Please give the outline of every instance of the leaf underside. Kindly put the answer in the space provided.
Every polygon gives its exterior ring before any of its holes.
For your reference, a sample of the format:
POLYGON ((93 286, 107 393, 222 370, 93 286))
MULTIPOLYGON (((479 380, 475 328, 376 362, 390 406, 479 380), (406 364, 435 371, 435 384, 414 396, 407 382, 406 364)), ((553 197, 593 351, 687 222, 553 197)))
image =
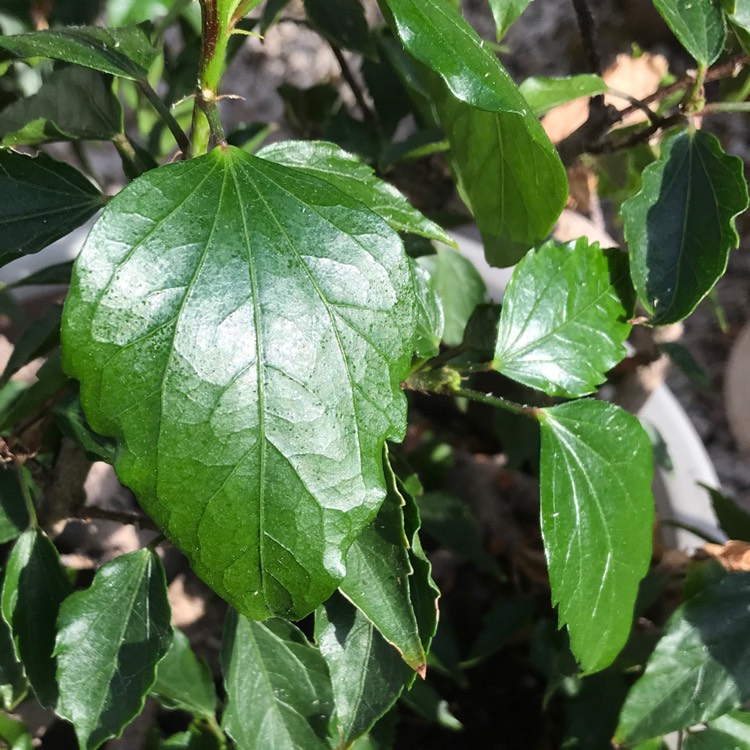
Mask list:
POLYGON ((329 596, 343 577, 345 552, 376 511, 385 493, 381 456, 385 439, 401 439, 405 430, 405 400, 399 386, 408 373, 416 324, 416 307, 408 261, 398 236, 378 217, 328 183, 229 147, 188 162, 155 169, 130 185, 112 201, 91 234, 79 258, 63 319, 64 366, 82 382, 82 406, 93 429, 120 442, 117 472, 172 541, 189 557, 196 572, 242 613, 260 619, 276 614, 301 618, 329 596))

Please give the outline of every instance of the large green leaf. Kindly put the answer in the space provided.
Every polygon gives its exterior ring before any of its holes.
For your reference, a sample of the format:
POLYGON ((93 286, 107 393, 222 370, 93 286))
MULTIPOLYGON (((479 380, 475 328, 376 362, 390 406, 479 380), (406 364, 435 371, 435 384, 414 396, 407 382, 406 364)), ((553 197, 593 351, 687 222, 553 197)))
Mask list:
POLYGON ((720 0, 662 0, 653 0, 654 5, 686 50, 702 65, 709 65, 717 59, 723 49, 726 38, 726 23, 720 0))
POLYGON ((57 630, 56 621, 61 604, 72 591, 72 587, 61 566, 57 551, 52 543, 42 531, 32 528, 27 531, 18 539, 8 561, 2 593, 2 616, 11 628, 16 655, 24 665, 25 672, 40 702, 47 707, 55 708, 58 700, 58 687, 56 683, 56 660, 53 654, 57 630))
POLYGON ((96 188, 78 171, 66 164, 58 162, 41 153, 35 158, 7 151, 0 151, 0 192, 3 196, 0 206, 0 266, 24 255, 37 252, 82 224, 102 206, 103 198, 96 188))
POLYGON ((255 622, 230 611, 226 623, 222 649, 222 666, 228 698, 221 724, 240 750, 272 747, 277 750, 322 750, 331 746, 326 741, 330 721, 334 708, 328 669, 320 653, 292 623, 279 619, 272 619, 264 623, 255 622))
POLYGON ((157 54, 144 28, 139 25, 120 28, 109 29, 98 27, 69 27, 52 29, 11 36, 0 36, 0 61, 5 60, 45 57, 76 64, 106 73, 135 80, 145 79, 149 69, 157 54))
POLYGON ((627 355, 624 343, 631 329, 628 319, 632 316, 634 299, 628 277, 627 256, 617 250, 602 251, 597 244, 591 246, 585 238, 563 245, 550 242, 528 254, 517 266, 504 296, 493 366, 506 376, 553 396, 579 397, 592 392, 605 381, 607 372, 627 355))
POLYGON ((354 155, 344 151, 334 144, 318 141, 283 141, 266 147, 259 152, 258 156, 280 164, 296 168, 330 183, 348 195, 358 200, 384 219, 395 231, 412 233, 453 245, 454 241, 440 226, 425 218, 395 187, 376 176, 373 169, 354 155))
POLYGON ((509 266, 517 262, 528 249, 546 237, 563 208, 567 198, 567 179, 564 167, 543 129, 506 71, 449 0, 381 0, 381 5, 387 4, 396 31, 405 48, 432 72, 426 75, 436 110, 450 142, 452 164, 461 194, 474 215, 482 235, 488 260, 494 265, 509 266))
POLYGON ((276 613, 302 618, 330 595, 344 575, 345 552, 374 515, 385 493, 381 455, 385 438, 400 440, 405 430, 405 400, 399 385, 409 371, 417 313, 408 261, 398 237, 380 218, 327 182, 228 147, 191 161, 155 169, 131 184, 111 202, 82 250, 63 317, 63 351, 67 369, 82 381, 81 401, 93 429, 121 441, 118 474, 137 494, 142 505, 190 560, 196 572, 241 612, 260 619, 276 613))
POLYGON ((174 636, 169 650, 158 666, 156 673, 156 680, 151 691, 162 704, 170 708, 178 708, 211 721, 215 717, 217 698, 213 678, 207 664, 195 655, 186 636, 180 630, 174 630, 174 636))
POLYGON ((403 661, 396 650, 384 639, 360 611, 339 595, 336 594, 315 612, 315 639, 330 671, 336 714, 334 734, 336 748, 348 748, 352 742, 369 730, 393 705, 406 685, 416 676, 403 661))
POLYGON ((645 169, 641 191, 622 205, 625 235, 631 255, 631 275, 640 298, 655 324, 674 323, 687 316, 708 293, 726 269, 729 249, 738 245, 739 239, 735 226, 736 217, 748 208, 748 193, 741 159, 725 154, 715 136, 702 130, 680 132, 664 143, 660 159, 645 169))
POLYGON ((7 542, 20 536, 28 527, 30 523, 29 514, 24 497, 19 475, 11 465, 0 466, 0 544, 7 542))
POLYGON ((451 248, 438 247, 435 255, 425 256, 419 259, 419 263, 431 276, 438 295, 442 303, 444 318, 443 341, 449 346, 457 346, 462 342, 467 324, 476 306, 484 302, 486 297, 486 286, 481 276, 474 266, 467 258, 451 248))
POLYGON ((55 652, 58 662, 57 676, 60 696, 57 712, 74 725, 81 750, 93 750, 110 738, 118 736, 126 725, 141 712, 147 694, 154 684, 157 664, 168 652, 172 635, 164 569, 157 555, 151 550, 143 549, 117 558, 98 569, 90 588, 72 595, 62 605, 58 619, 59 630, 55 652))
POLYGON ((334 45, 365 54, 369 56, 375 56, 375 48, 368 26, 363 6, 361 0, 304 0, 304 5, 307 16, 312 25, 334 45))
POLYGON ((750 698, 750 642, 746 639, 750 620, 750 573, 732 573, 691 598, 674 613, 647 664, 645 672, 631 690, 622 711, 617 736, 624 741, 633 742, 656 736, 711 720, 739 707, 750 698))
POLYGON ((123 114, 122 107, 112 91, 112 78, 90 69, 71 66, 53 72, 35 95, 15 102, 0 112, 0 142, 1 146, 30 145, 62 140, 110 140, 123 129, 123 114))
POLYGON ((10 627, 2 616, 0 616, 0 710, 8 711, 13 709, 24 697, 28 689, 28 683, 25 676, 23 666, 16 657, 13 639, 10 627))
POLYGON ((579 98, 592 96, 605 93, 608 89, 607 85, 600 76, 590 74, 571 76, 563 78, 531 77, 523 81, 519 88, 534 113, 539 117, 551 109, 579 98))
POLYGON ((586 672, 593 672, 604 668, 612 662, 628 638, 635 601, 640 581, 649 568, 654 510, 651 485, 653 471, 651 442, 636 418, 614 405, 594 400, 580 400, 540 410, 541 444, 541 524, 548 564, 553 603, 559 606, 560 622, 568 626, 572 651, 586 672))
POLYGON ((515 22, 533 0, 488 0, 496 26, 496 35, 498 42, 504 37, 513 22, 515 22))
POLYGON ((684 750, 750 750, 750 714, 742 711, 736 711, 711 721, 707 730, 694 732, 687 735, 684 742, 684 750))

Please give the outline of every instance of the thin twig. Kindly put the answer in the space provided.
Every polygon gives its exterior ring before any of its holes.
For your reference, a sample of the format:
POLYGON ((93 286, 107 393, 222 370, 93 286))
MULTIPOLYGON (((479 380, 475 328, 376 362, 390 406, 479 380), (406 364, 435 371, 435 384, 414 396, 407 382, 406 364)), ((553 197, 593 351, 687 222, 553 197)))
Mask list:
POLYGON ((112 510, 103 508, 96 506, 84 506, 77 511, 74 517, 75 520, 91 521, 100 520, 116 522, 123 524, 134 525, 144 529, 158 531, 158 528, 152 520, 147 516, 141 513, 122 510, 112 510))
POLYGON ((596 38, 596 28, 594 18, 590 9, 587 4, 586 0, 572 0, 581 37, 582 46, 587 59, 590 72, 597 75, 601 75, 602 71, 601 62, 597 47, 596 38))
POLYGON ((139 80, 138 85, 143 94, 153 106, 174 137, 176 142, 182 153, 187 153, 190 147, 190 143, 188 138, 184 131, 176 120, 167 106, 146 80, 139 80))
POLYGON ((341 49, 331 42, 330 46, 339 64, 343 76, 354 96, 360 110, 366 122, 376 122, 377 118, 367 102, 363 92, 346 59, 341 49))

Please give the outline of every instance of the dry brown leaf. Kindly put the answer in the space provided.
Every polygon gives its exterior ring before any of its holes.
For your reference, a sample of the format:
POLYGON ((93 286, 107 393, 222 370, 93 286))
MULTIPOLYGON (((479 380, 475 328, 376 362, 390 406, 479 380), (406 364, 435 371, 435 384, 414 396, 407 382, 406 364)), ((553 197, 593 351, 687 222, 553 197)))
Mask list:
POLYGON ((714 558, 726 569, 730 571, 750 571, 750 543, 736 540, 730 540, 723 545, 719 544, 706 544, 702 547, 708 554, 714 558))

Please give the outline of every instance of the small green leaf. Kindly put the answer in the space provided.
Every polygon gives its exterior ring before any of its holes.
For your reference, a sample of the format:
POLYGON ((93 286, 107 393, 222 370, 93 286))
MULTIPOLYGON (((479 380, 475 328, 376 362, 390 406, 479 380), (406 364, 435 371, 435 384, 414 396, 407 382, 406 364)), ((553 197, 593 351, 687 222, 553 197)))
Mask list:
POLYGON ((640 741, 714 719, 742 705, 750 696, 750 645, 747 634, 750 623, 750 573, 732 573, 692 597, 671 616, 642 676, 631 689, 621 714, 617 737, 626 742, 640 741))
POLYGON ((496 27, 496 38, 498 42, 503 38, 511 26, 520 16, 533 0, 488 0, 495 23, 496 27))
POLYGON ((336 709, 335 747, 345 748, 370 729, 394 704, 407 684, 411 683, 415 675, 363 614, 340 595, 336 594, 315 612, 315 639, 328 666, 333 687, 333 696, 336 709))
POLYGON ((14 347, 5 369, 0 377, 0 386, 5 385, 13 374, 33 360, 48 353, 53 348, 59 344, 60 326, 62 305, 51 305, 41 316, 31 323, 18 340, 14 347))
POLYGON ((101 194, 82 174, 68 165, 54 160, 42 153, 35 158, 7 151, 0 151, 0 192, 4 197, 0 205, 0 266, 27 254, 36 253, 82 224, 102 207, 103 200, 101 194))
POLYGON ((221 725, 237 745, 238 750, 253 750, 272 747, 276 750, 321 750, 330 747, 327 741, 328 727, 334 708, 330 678, 326 664, 320 653, 293 624, 277 618, 261 623, 252 621, 229 610, 222 647, 222 666, 228 698, 221 725))
POLYGON ((471 262, 459 252, 450 248, 438 247, 436 255, 426 256, 419 259, 419 264, 429 272, 443 306, 444 316, 443 341, 449 346, 457 346, 462 342, 467 324, 476 306, 484 302, 486 297, 486 286, 479 273, 471 262))
POLYGON ((32 145, 63 140, 110 140, 123 130, 123 115, 122 106, 112 92, 112 81, 110 77, 89 69, 70 66, 53 72, 35 95, 15 102, 0 112, 0 145, 8 147, 19 145, 32 145))
POLYGON ((579 397, 592 392, 605 381, 607 372, 626 356, 624 342, 632 328, 628 322, 633 310, 633 294, 628 278, 627 256, 616 250, 600 250, 598 244, 590 245, 585 238, 562 246, 552 241, 527 255, 516 267, 504 297, 493 364, 494 368, 508 377, 553 396, 579 397))
POLYGON ((568 626, 572 650, 585 672, 598 671, 611 664, 628 638, 639 583, 648 570, 651 554, 654 507, 651 486, 653 470, 650 440, 636 418, 612 404, 586 399, 540 410, 541 445, 541 524, 548 564, 553 604, 559 605, 560 622, 568 626))
POLYGON ((30 520, 18 474, 13 467, 6 464, 0 467, 0 544, 7 542, 20 536, 29 526, 30 520))
POLYGON ((149 750, 227 750, 227 745, 224 734, 203 722, 195 721, 189 727, 187 731, 175 734, 166 739, 161 739, 157 747, 152 749, 149 744, 149 750))
POLYGON ((72 595, 62 605, 58 619, 59 630, 55 652, 58 662, 57 676, 60 696, 57 712, 74 725, 81 750, 94 750, 108 739, 119 736, 124 728, 143 708, 147 694, 154 684, 157 664, 168 652, 172 635, 164 569, 157 555, 147 548, 116 558, 99 569, 90 588, 72 595))
POLYGON ((75 440, 93 461, 104 461, 112 466, 116 462, 116 444, 112 439, 104 437, 95 432, 88 423, 83 413, 78 395, 72 394, 61 401, 54 409, 54 415, 55 421, 63 434, 75 440))
POLYGON ((387 3, 395 30, 406 49, 428 69, 425 77, 432 94, 433 103, 451 145, 451 161, 462 197, 474 215, 481 232, 488 261, 493 265, 508 266, 517 262, 530 247, 545 239, 563 208, 567 198, 567 176, 555 149, 506 71, 449 0, 381 0, 381 7, 387 3))
POLYGON ((168 652, 158 665, 156 673, 156 680, 150 691, 164 706, 183 710, 208 720, 213 720, 216 712, 217 697, 212 676, 207 664, 193 652, 186 636, 180 630, 175 630, 173 640, 168 652))
MULTIPOLYGON (((15 652, 14 643, 10 627, 2 616, 0 616, 0 710, 9 711, 15 708, 25 696, 28 690, 28 683, 24 673, 23 666, 17 658, 15 652)), ((0 571, 0 576, 4 575, 3 571, 0 571)))
POLYGON ((434 357, 439 351, 445 325, 444 313, 442 303, 436 287, 435 279, 421 266, 411 259, 410 264, 412 268, 415 292, 418 304, 417 313, 417 331, 414 344, 415 355, 422 358, 434 357))
POLYGON ((710 496, 712 505, 720 526, 730 539, 739 540, 750 542, 750 513, 741 508, 736 501, 716 489, 704 486, 710 496))
POLYGON ((361 0, 304 0, 304 5, 307 16, 313 27, 317 30, 335 46, 359 52, 371 57, 376 56, 374 43, 369 30, 363 6, 361 0))
POLYGON ((608 89, 607 85, 601 77, 591 74, 571 76, 563 78, 531 77, 523 81, 519 88, 535 115, 541 116, 551 109, 582 97, 590 97, 605 93, 608 89))
POLYGON ((416 680, 410 691, 402 697, 402 703, 419 716, 431 723, 453 732, 459 732, 463 730, 463 726, 460 722, 452 713, 448 704, 439 694, 432 684, 423 680, 416 680))
POLYGON ((407 200, 395 187, 376 176, 374 170, 354 155, 344 151, 334 144, 320 141, 284 141, 267 146, 259 152, 258 156, 276 163, 295 168, 330 183, 346 194, 359 201, 381 217, 396 231, 415 234, 456 246, 454 240, 438 225, 424 217, 418 210, 411 206, 407 200))
POLYGON ((740 44, 746 52, 750 47, 750 0, 737 0, 735 8, 727 18, 731 23, 740 44))
POLYGON ((149 21, 167 13, 176 0, 107 0, 106 5, 107 21, 112 26, 117 27, 149 21))
POLYGON ((10 750, 32 750, 33 746, 33 738, 28 728, 25 724, 6 715, 0 714, 0 738, 10 750))
POLYGON ((386 491, 380 456, 385 439, 401 440, 406 428, 406 401, 400 386, 411 365, 417 311, 410 269, 401 241, 382 219, 325 181, 229 147, 192 160, 151 170, 117 195, 93 229, 79 257, 63 318, 63 350, 67 369, 82 381, 81 401, 90 424, 99 434, 116 436, 120 449, 116 468, 122 480, 135 491, 143 508, 190 559, 195 571, 239 610, 261 620, 275 612, 301 618, 328 598, 343 577, 345 552, 376 512, 386 491))
POLYGON ((365 616, 388 642, 397 649, 406 663, 415 671, 423 671, 426 663, 426 653, 420 632, 409 582, 413 569, 409 553, 409 543, 404 524, 404 499, 397 489, 395 476, 388 466, 386 475, 389 483, 387 496, 377 515, 351 547, 346 560, 347 574, 340 586, 340 590, 365 616))
POLYGON ((108 29, 97 27, 71 27, 51 29, 18 35, 0 37, 0 61, 44 57, 76 64, 106 73, 135 80, 145 79, 157 53, 143 27, 138 26, 108 29))
POLYGON ((684 742, 684 750, 750 750, 750 714, 743 711, 734 711, 712 721, 707 729, 692 732, 687 735, 684 742))
POLYGON ((61 566, 59 556, 53 544, 41 530, 31 528, 18 539, 8 561, 2 593, 2 616, 11 627, 16 655, 23 664, 28 678, 38 699, 44 706, 57 709, 58 689, 55 678, 57 661, 53 653, 57 631, 56 620, 61 604, 72 591, 72 587, 61 566))
POLYGON ((711 381, 707 373, 696 360, 690 351, 683 344, 676 342, 667 342, 660 344, 660 349, 668 355, 672 364, 676 366, 693 384, 707 391, 712 391, 712 386, 711 381))
POLYGON ((624 230, 631 256, 631 274, 637 291, 654 324, 670 324, 685 318, 710 291, 726 269, 729 249, 738 245, 739 239, 735 226, 736 217, 748 208, 748 193, 741 159, 727 155, 714 135, 701 130, 680 132, 664 143, 660 159, 644 171, 641 191, 623 204, 624 230))
POLYGON ((688 3, 683 0, 653 0, 655 7, 686 50, 702 65, 707 66, 715 62, 723 49, 726 38, 726 23, 720 0, 692 0, 688 3))

